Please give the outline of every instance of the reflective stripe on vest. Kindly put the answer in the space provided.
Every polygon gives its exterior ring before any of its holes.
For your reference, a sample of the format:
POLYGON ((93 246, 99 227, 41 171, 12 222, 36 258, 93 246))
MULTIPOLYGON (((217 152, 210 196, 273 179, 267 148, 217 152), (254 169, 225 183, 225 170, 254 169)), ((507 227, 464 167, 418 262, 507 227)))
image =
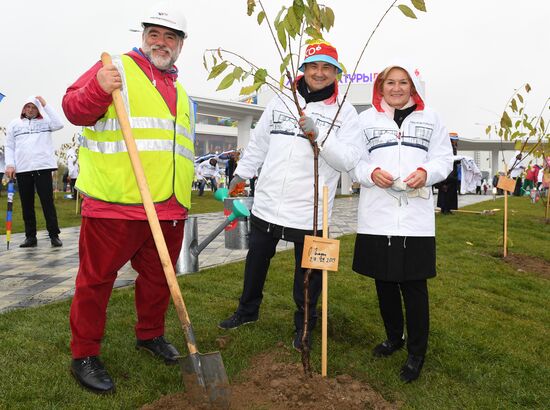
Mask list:
MULTIPOLYGON (((195 105, 178 82, 176 83, 177 93, 177 113, 176 118, 171 114, 163 98, 138 65, 129 56, 113 57, 113 63, 119 69, 123 82, 122 93, 133 134, 151 193, 154 202, 165 201, 175 194, 179 203, 190 209, 191 184, 194 174, 194 139, 195 105)), ((77 187, 88 196, 109 202, 125 204, 138 204, 142 202, 113 104, 111 104, 104 116, 93 127, 84 127, 79 157, 81 172, 77 181, 77 187)))

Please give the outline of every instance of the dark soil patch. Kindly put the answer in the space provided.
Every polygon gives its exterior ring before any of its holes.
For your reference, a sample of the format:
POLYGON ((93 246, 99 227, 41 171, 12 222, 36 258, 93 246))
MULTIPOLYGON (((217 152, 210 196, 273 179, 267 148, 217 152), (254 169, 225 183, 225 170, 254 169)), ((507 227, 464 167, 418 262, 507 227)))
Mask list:
POLYGON ((531 272, 536 274, 546 279, 550 279, 550 263, 544 259, 532 256, 520 254, 510 254, 505 258, 503 258, 504 261, 513 267, 518 271, 523 272, 531 272))
MULTIPOLYGON (((318 374, 313 374, 313 378, 305 377, 301 363, 288 363, 290 352, 280 345, 275 350, 261 354, 253 359, 250 367, 239 376, 239 381, 232 383, 231 409, 258 409, 281 410, 294 409, 315 410, 344 409, 348 410, 371 409, 399 409, 398 403, 391 403, 387 401, 367 384, 356 380, 348 375, 339 375, 334 378, 323 378, 318 374)), ((144 406, 141 410, 151 410, 202 409, 194 406, 187 400, 186 393, 182 393, 166 396, 151 404, 144 406)))

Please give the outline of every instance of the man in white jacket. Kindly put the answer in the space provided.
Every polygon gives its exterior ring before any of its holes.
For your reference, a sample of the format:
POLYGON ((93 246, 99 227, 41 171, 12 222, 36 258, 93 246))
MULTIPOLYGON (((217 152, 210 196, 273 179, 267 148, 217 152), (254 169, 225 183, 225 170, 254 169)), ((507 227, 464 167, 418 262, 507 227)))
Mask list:
POLYGON ((57 163, 54 153, 51 133, 63 128, 62 120, 55 110, 40 96, 31 96, 25 102, 20 117, 15 119, 8 125, 5 148, 6 174, 8 178, 16 178, 21 201, 25 230, 26 239, 19 247, 37 247, 36 230, 36 217, 34 209, 35 188, 39 196, 52 246, 57 247, 62 246, 53 195, 52 172, 57 169, 57 163))
MULTIPOLYGON (((239 162, 229 188, 231 193, 237 184, 254 177, 258 169, 262 168, 256 187, 251 219, 250 247, 246 259, 243 290, 238 308, 233 315, 219 324, 221 329, 231 329, 258 320, 263 289, 271 259, 274 255, 278 241, 282 239, 294 243, 295 261, 294 286, 293 294, 296 307, 294 318, 295 334, 293 346, 301 351, 304 315, 303 278, 305 271, 301 266, 304 236, 312 233, 314 202, 314 172, 312 147, 305 134, 313 133, 322 147, 319 160, 319 186, 327 185, 329 189, 329 218, 341 170, 348 171, 355 166, 361 155, 359 130, 356 111, 350 103, 344 102, 336 119, 335 115, 342 100, 338 96, 337 76, 341 71, 336 49, 326 42, 320 42, 307 46, 304 63, 299 69, 305 74, 297 78, 298 101, 304 112, 301 119, 295 104, 284 96, 277 96, 269 103, 252 133, 250 142, 239 162), (334 125, 327 137, 333 119, 334 125)), ((309 331, 315 326, 317 316, 316 307, 321 288, 321 275, 315 270, 310 279, 309 331)), ((322 197, 319 206, 318 229, 322 229, 322 197)))
POLYGON ((208 160, 206 160, 199 164, 197 168, 197 175, 199 179, 199 196, 203 196, 205 186, 208 179, 211 183, 212 189, 215 192, 217 189, 217 179, 220 175, 218 164, 218 160, 215 158, 211 158, 208 160))

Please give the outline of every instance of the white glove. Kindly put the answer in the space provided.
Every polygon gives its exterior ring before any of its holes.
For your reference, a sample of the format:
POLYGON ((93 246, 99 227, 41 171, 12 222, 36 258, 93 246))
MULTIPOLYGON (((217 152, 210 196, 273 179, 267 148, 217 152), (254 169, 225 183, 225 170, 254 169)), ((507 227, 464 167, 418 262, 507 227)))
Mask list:
POLYGON ((314 122, 312 118, 305 115, 303 115, 299 120, 299 124, 302 129, 306 135, 313 135, 314 139, 317 140, 319 133, 319 131, 314 122))

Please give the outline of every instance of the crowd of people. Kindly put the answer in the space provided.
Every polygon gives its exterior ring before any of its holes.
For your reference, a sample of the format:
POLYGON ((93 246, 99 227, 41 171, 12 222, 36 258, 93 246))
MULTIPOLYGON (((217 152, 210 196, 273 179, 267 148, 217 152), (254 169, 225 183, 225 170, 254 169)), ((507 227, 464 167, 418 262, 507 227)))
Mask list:
MULTIPOLYGON (((298 107, 284 103, 277 95, 271 100, 253 131, 242 158, 235 151, 220 170, 220 159, 213 157, 196 164, 194 153, 194 105, 178 80, 178 70, 174 65, 188 36, 187 23, 181 9, 169 2, 155 5, 142 21, 142 45, 114 58, 111 64, 95 63, 67 89, 61 104, 68 121, 83 128, 78 154, 75 149, 67 153, 68 179, 75 198, 77 189, 83 196, 79 254, 80 260, 69 318, 72 375, 84 387, 96 393, 114 393, 116 385, 100 357, 107 316, 107 306, 118 270, 129 261, 138 274, 135 283, 135 348, 147 351, 167 364, 177 364, 180 353, 164 336, 164 325, 170 294, 118 123, 112 93, 119 89, 130 114, 130 123, 139 123, 133 134, 173 265, 179 256, 194 185, 202 197, 207 184, 214 190, 227 184, 231 192, 238 184, 249 181, 254 192, 249 247, 243 274, 243 289, 235 310, 217 326, 228 331, 259 320, 265 281, 279 241, 293 242, 295 262, 292 297, 296 306, 291 319, 294 329, 293 347, 299 351, 313 344, 312 331, 318 322, 317 304, 321 289, 321 274, 314 270, 309 285, 309 305, 306 310, 304 295, 304 269, 301 265, 304 237, 312 234, 314 205, 313 139, 321 148, 319 159, 319 181, 329 189, 328 214, 332 212, 340 173, 348 173, 360 188, 357 230, 353 259, 353 271, 373 279, 386 338, 371 348, 375 357, 387 357, 405 347, 408 355, 398 372, 401 380, 407 383, 419 378, 427 354, 430 329, 428 279, 436 277, 436 250, 433 188, 438 188, 438 204, 444 214, 456 209, 460 177, 456 135, 450 136, 437 113, 428 106, 415 70, 397 62, 381 68, 373 86, 372 107, 358 115, 354 107, 339 94, 337 76, 343 71, 336 48, 323 40, 308 44, 296 83, 298 107), (308 336, 304 341, 304 317, 307 310, 308 336)), ((52 144, 52 133, 63 127, 60 115, 39 95, 24 102, 21 113, 8 127, 5 151, 5 173, 8 178, 16 178, 22 205, 26 239, 20 247, 37 247, 34 193, 39 194, 52 246, 62 246, 52 192, 52 173, 57 167, 52 144)), ((539 174, 528 174, 533 186, 539 174)), ((322 219, 319 206, 319 232, 322 219)))

